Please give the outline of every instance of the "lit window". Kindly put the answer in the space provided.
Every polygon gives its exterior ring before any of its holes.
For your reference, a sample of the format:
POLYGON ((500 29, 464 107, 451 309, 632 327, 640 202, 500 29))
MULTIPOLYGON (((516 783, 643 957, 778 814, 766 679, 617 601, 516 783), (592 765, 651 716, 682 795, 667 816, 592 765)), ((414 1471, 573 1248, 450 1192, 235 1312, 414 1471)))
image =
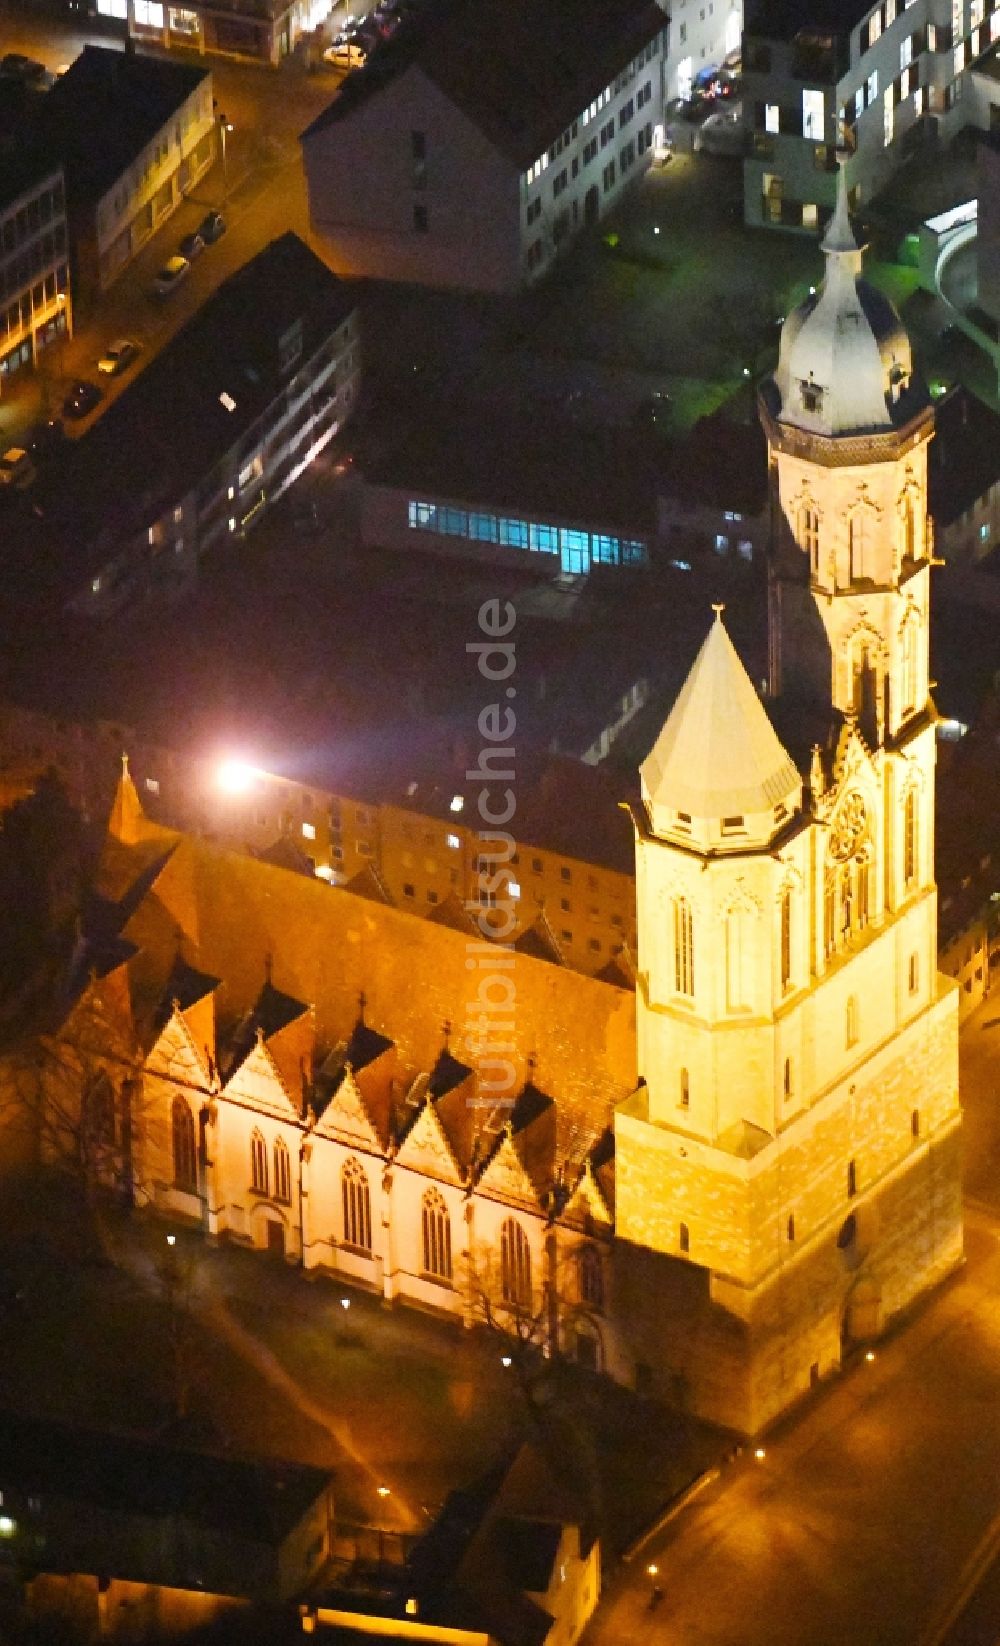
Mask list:
POLYGON ((901 69, 908 67, 912 60, 912 36, 907 36, 901 41, 900 48, 900 65, 901 69))
POLYGON ((8 1515, 0 1515, 0 1536, 7 1538, 12 1537, 16 1531, 16 1521, 8 1515))
POLYGON ((145 786, 148 792, 158 795, 160 791, 160 786, 159 781, 148 776, 145 780, 145 786))
POLYGON ((768 133, 777 134, 780 128, 780 109, 778 104, 765 104, 765 129, 768 133))
POLYGON ((224 391, 219 396, 219 400, 223 407, 231 413, 236 409, 236 402, 228 392, 224 391))
POLYGON ((453 833, 448 833, 445 838, 447 847, 454 849, 459 849, 461 844, 460 837, 453 833))
POLYGON ((92 593, 96 594, 100 592, 101 586, 101 579, 99 575, 98 577, 93 578, 91 583, 92 593))
POLYGON ((824 141, 825 115, 824 95, 821 90, 805 89, 802 95, 802 121, 803 137, 813 141, 824 141))
POLYGON ((893 90, 891 85, 885 88, 883 99, 883 133, 884 143, 887 147, 893 141, 894 121, 893 90))
POLYGON ((456 794, 452 798, 450 804, 450 811, 453 813, 460 813, 464 807, 464 797, 456 794))
POLYGON ((511 879, 508 883, 508 891, 511 898, 518 899, 521 895, 521 888, 519 882, 511 879))
POLYGON ((305 821, 302 825, 302 834, 305 839, 312 841, 316 839, 316 827, 311 823, 305 821))
POLYGON ((867 80, 867 100, 869 104, 873 103, 878 95, 878 73, 875 69, 867 80))

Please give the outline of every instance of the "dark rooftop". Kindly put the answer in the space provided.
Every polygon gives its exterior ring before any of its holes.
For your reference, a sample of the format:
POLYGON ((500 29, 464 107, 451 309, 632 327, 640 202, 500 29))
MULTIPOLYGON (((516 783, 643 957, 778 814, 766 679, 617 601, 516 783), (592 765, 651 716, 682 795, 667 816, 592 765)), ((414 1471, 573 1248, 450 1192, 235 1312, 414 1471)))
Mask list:
POLYGON ((321 1470, 297 1464, 250 1461, 161 1446, 137 1437, 75 1428, 63 1423, 0 1412, 0 1486, 42 1496, 49 1495, 114 1513, 155 1518, 179 1516, 191 1522, 267 1544, 279 1543, 329 1487, 329 1476, 321 1470))
POLYGON ((935 404, 935 436, 930 447, 928 480, 930 513, 937 524, 947 527, 1000 480, 1000 416, 962 386, 957 386, 935 404))
POLYGON ((844 38, 875 8, 871 0, 758 0, 757 4, 749 4, 745 13, 744 32, 752 37, 780 39, 793 39, 802 31, 822 30, 844 38))
POLYGON ((680 499, 687 505, 698 503, 751 515, 761 514, 766 506, 768 483, 767 445, 762 425, 757 417, 746 423, 738 422, 719 412, 701 419, 694 425, 687 439, 669 448, 663 467, 661 491, 680 499))
MULTIPOLYGON (((200 482, 277 398, 291 374, 326 341, 355 308, 354 295, 293 232, 276 239, 224 283, 83 438, 73 443, 49 489, 37 488, 50 524, 63 541, 51 551, 61 558, 58 572, 73 591, 81 585, 91 563, 99 568, 111 557, 110 547, 98 543, 89 560, 80 548, 104 528, 113 540, 140 529, 200 482), (301 352, 282 370, 279 340, 300 320, 303 331, 301 352)), ((35 550, 35 583, 43 557, 35 550)))
POLYGON ((36 103, 49 93, 38 93, 15 78, 0 78, 0 211, 16 202, 21 196, 61 170, 59 161, 33 150, 24 140, 26 123, 36 103))
POLYGON ((652 0, 589 0, 584 17, 577 0, 548 0, 542 8, 527 0, 446 0, 399 30, 395 39, 377 52, 365 70, 351 77, 340 96, 305 129, 303 140, 342 119, 414 63, 514 165, 527 167, 640 51, 666 28, 667 17, 652 0))
POLYGON ((198 87, 210 79, 210 70, 111 47, 87 45, 47 94, 36 101, 34 127, 42 150, 64 162, 71 201, 95 204, 123 174, 198 87))

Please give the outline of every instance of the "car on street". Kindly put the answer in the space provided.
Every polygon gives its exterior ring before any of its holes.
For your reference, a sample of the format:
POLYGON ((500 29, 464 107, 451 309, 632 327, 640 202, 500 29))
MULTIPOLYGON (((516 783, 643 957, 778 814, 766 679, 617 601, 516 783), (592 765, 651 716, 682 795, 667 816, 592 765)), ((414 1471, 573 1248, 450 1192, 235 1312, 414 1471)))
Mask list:
POLYGON ((100 358, 97 364, 98 371, 109 376, 118 375, 131 365, 141 352, 139 342, 126 338, 119 338, 111 343, 100 358))
POLYGON ((33 483, 36 478, 36 470, 29 452, 19 447, 11 447, 0 456, 0 486, 25 489, 33 483))
POLYGON ((742 118, 742 108, 740 104, 733 104, 710 115, 694 135, 694 151, 719 156, 742 156, 746 146, 746 134, 742 118))
POLYGON ((174 255, 159 270, 153 282, 153 294, 158 297, 166 297, 185 279, 190 272, 191 265, 189 260, 181 255, 174 255))
POLYGON ((332 46, 323 52, 323 58, 326 63, 336 69, 348 72, 364 67, 368 59, 369 53, 363 45, 355 38, 332 46))
POLYGON ((91 413, 103 399, 103 393, 97 385, 87 380, 78 380, 64 400, 62 410, 65 417, 75 420, 82 419, 91 413))
POLYGON ((179 254, 190 263, 199 257, 205 249, 206 244, 200 233, 196 231, 185 236, 179 244, 179 254))
POLYGON ((213 211, 208 213, 199 225, 197 232, 206 246, 213 244, 225 234, 227 226, 224 216, 218 211, 213 211))

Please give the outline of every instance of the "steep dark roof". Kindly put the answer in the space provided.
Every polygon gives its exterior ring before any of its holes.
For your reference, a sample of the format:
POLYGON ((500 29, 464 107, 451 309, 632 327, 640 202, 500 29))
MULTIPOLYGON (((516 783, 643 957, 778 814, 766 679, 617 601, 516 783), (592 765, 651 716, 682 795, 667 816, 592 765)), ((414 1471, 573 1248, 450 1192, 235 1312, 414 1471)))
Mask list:
POLYGON ((175 1004, 183 1011, 219 987, 221 980, 195 968, 178 954, 154 1012, 154 1022, 157 1028, 162 1028, 169 1019, 175 1004))
POLYGON ((590 0, 583 15, 578 0, 548 0, 544 7, 527 0, 444 0, 376 53, 365 70, 352 76, 339 97, 303 132, 303 140, 349 116, 361 104, 393 82, 405 68, 415 64, 485 137, 516 166, 529 166, 648 42, 665 30, 667 17, 652 0, 590 0))
POLYGON ((544 1594, 548 1587, 562 1535, 562 1526, 552 1521, 502 1516, 497 1519, 495 1530, 496 1543, 508 1578, 518 1590, 544 1594))
POLYGON ((210 79, 210 70, 110 47, 87 45, 43 99, 38 100, 34 126, 43 151, 64 162, 70 196, 75 203, 95 204, 134 161, 201 83, 210 79))
POLYGON ((309 1009, 307 1005, 277 989, 267 980, 264 985, 253 1008, 238 1024, 230 1040, 225 1061, 227 1079, 245 1060, 260 1037, 265 1041, 304 1015, 309 1009))
POLYGON ((49 1494, 114 1512, 154 1517, 179 1516, 206 1527, 235 1533, 266 1543, 280 1542, 330 1484, 325 1472, 308 1466, 247 1461, 161 1446, 132 1436, 73 1428, 67 1424, 0 1412, 0 1487, 41 1495, 49 1494))

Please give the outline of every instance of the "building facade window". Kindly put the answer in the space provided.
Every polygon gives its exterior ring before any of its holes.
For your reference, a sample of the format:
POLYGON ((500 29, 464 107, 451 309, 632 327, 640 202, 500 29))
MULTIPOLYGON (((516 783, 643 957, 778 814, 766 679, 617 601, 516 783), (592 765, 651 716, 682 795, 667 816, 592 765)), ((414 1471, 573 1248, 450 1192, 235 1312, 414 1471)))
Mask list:
POLYGON ((693 939, 693 919, 690 905, 686 897, 675 897, 673 901, 674 937, 675 992, 688 998, 693 998, 695 981, 693 939))
POLYGON ((811 574, 817 576, 819 569, 819 516, 815 509, 807 506, 802 512, 801 534, 803 547, 808 557, 811 574))
POLYGON ((848 1198, 853 1198, 857 1192, 857 1175, 856 1162, 852 1160, 848 1163, 847 1172, 847 1194, 848 1198))
POLYGON ((256 1128, 251 1136, 251 1188, 254 1193, 267 1195, 269 1185, 267 1148, 262 1133, 256 1128))
POLYGON ((853 1047, 857 1042, 859 1037, 858 1016, 858 1004, 856 996, 850 995, 846 1003, 845 1014, 845 1036, 847 1048, 853 1047))
POLYGON ((174 1186, 189 1192, 197 1187, 197 1165, 194 1118, 189 1105, 182 1097, 178 1096, 173 1099, 171 1115, 173 1169, 174 1186))
POLYGON ((918 877, 918 838, 917 795, 915 789, 911 787, 907 792, 904 803, 904 885, 908 890, 915 885, 918 877))
POLYGON ((679 1103, 682 1108, 688 1108, 690 1104, 690 1086, 689 1071, 685 1068, 681 1068, 679 1078, 679 1103))
POLYGON ((849 580, 853 582, 865 579, 869 574, 867 559, 867 524, 865 514, 859 510, 849 517, 848 526, 849 568, 849 580))
POLYGON ((444 1198, 438 1190, 432 1188, 424 1194, 421 1207, 422 1225, 422 1262, 423 1272, 438 1280, 452 1281, 452 1258, 451 1221, 444 1198))
POLYGON ((275 1141, 273 1153, 274 1173, 274 1198, 281 1203, 289 1204, 291 1200, 291 1175, 289 1150, 283 1138, 279 1137, 275 1141))
POLYGON ((501 1290, 502 1301, 511 1307, 523 1310, 530 1309, 532 1300, 531 1281, 531 1257, 528 1239, 521 1225, 514 1218, 507 1218, 502 1225, 500 1246, 501 1290))
POLYGON ((371 1205, 370 1188, 366 1172, 359 1162, 352 1157, 345 1162, 341 1176, 344 1244, 366 1254, 371 1253, 371 1205))
POLYGON ((604 1308, 604 1284, 603 1267, 600 1253, 595 1246, 583 1246, 578 1255, 578 1291, 581 1304, 598 1311, 604 1308))
POLYGON ((791 986, 792 974, 792 898, 790 889, 785 889, 782 893, 780 903, 780 985, 782 993, 787 993, 791 986))
POLYGON ((683 1222, 679 1224, 678 1238, 678 1242, 680 1253, 687 1254, 690 1250, 690 1234, 688 1225, 683 1222))

